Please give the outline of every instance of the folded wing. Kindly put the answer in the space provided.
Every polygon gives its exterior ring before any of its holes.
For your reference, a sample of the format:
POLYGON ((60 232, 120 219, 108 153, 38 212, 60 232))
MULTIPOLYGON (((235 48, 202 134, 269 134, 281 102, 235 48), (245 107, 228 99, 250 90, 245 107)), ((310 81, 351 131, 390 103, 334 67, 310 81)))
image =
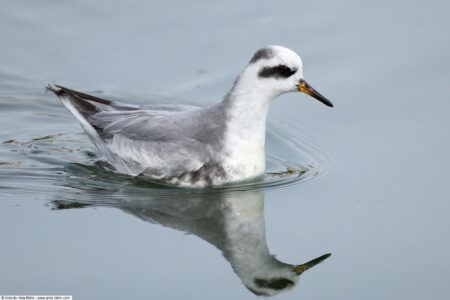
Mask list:
MULTIPOLYGON (((50 85, 46 88, 56 94, 67 108, 77 119, 104 158, 115 167, 118 172, 130 174, 134 176, 143 173, 154 179, 168 178, 180 176, 189 171, 195 172, 211 162, 218 145, 207 136, 216 136, 220 125, 214 125, 214 122, 198 122, 200 118, 208 118, 208 114, 202 113, 202 109, 190 106, 168 105, 152 105, 142 106, 124 104, 100 98, 56 85, 54 87, 50 85), (211 124, 206 127, 198 124, 211 124)), ((211 119, 216 118, 212 114, 211 119)))

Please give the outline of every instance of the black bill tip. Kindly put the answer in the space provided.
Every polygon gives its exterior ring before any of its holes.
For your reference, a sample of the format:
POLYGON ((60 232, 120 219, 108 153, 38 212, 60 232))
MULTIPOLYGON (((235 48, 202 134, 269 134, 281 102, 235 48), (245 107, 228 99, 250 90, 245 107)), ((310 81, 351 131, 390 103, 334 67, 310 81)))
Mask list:
POLYGON ((324 104, 330 107, 333 107, 333 105, 331 101, 330 101, 322 95, 317 91, 303 79, 302 78, 297 86, 299 90, 300 91, 304 93, 309 95, 318 100, 324 104))
POLYGON ((309 269, 312 267, 313 267, 320 263, 326 259, 331 256, 331 253, 328 253, 314 259, 303 264, 299 265, 295 267, 295 272, 300 275, 300 274, 309 269))

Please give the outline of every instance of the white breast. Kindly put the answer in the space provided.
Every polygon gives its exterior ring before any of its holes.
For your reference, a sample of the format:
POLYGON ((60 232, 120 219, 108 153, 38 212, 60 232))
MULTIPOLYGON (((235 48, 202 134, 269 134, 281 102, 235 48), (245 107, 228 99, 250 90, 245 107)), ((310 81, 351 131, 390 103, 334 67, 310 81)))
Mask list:
POLYGON ((233 145, 232 150, 228 154, 224 162, 224 167, 230 177, 231 181, 237 180, 241 180, 250 178, 258 176, 264 173, 265 169, 265 156, 264 145, 260 143, 242 141, 233 145))

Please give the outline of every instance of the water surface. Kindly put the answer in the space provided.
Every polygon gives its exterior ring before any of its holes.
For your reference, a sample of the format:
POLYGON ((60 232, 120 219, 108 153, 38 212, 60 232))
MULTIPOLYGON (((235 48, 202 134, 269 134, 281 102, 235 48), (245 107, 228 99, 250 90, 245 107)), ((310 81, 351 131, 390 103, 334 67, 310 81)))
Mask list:
POLYGON ((448 230, 450 146, 449 95, 447 88, 449 63, 448 4, 442 1, 378 1, 310 2, 286 1, 276 4, 270 1, 213 3, 172 1, 153 3, 135 0, 122 3, 79 1, 5 1, 0 12, 0 235, 2 242, 0 249, 0 294, 71 294, 76 299, 113 299, 146 297, 151 299, 256 298, 249 288, 256 277, 286 278, 283 267, 299 264, 331 251, 332 257, 301 275, 300 283, 276 282, 286 299, 447 299, 450 295, 447 272, 450 267, 448 230), (44 93, 46 83, 56 83, 105 97, 132 103, 179 103, 207 105, 220 101, 256 49, 269 44, 281 44, 299 52, 303 59, 305 79, 335 104, 333 110, 302 94, 283 95, 273 103, 269 116, 267 140, 268 174, 254 181, 208 190, 172 189, 108 171, 98 161, 93 148, 75 120, 53 95, 44 93))

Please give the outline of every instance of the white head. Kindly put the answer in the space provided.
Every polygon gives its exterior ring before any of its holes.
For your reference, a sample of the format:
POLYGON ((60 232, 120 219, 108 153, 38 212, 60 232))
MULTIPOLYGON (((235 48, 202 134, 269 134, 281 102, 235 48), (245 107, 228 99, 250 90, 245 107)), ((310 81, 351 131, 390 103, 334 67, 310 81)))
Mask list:
MULTIPOLYGON (((239 269, 233 264, 234 269, 246 287, 256 295, 269 296, 273 296, 280 293, 288 291, 295 287, 298 283, 300 275, 305 271, 315 266, 331 256, 331 254, 325 254, 305 263, 295 266, 278 261, 274 256, 268 256, 261 260, 255 264, 247 264, 245 269, 239 269)), ((250 262, 253 257, 249 257, 250 262)))
POLYGON ((305 81, 303 77, 302 60, 296 53, 289 49, 281 46, 267 46, 257 51, 252 58, 244 71, 239 77, 236 83, 239 89, 258 91, 262 94, 267 95, 271 100, 284 93, 299 91, 303 92, 317 99, 326 105, 333 106, 332 103, 315 90, 305 81))

